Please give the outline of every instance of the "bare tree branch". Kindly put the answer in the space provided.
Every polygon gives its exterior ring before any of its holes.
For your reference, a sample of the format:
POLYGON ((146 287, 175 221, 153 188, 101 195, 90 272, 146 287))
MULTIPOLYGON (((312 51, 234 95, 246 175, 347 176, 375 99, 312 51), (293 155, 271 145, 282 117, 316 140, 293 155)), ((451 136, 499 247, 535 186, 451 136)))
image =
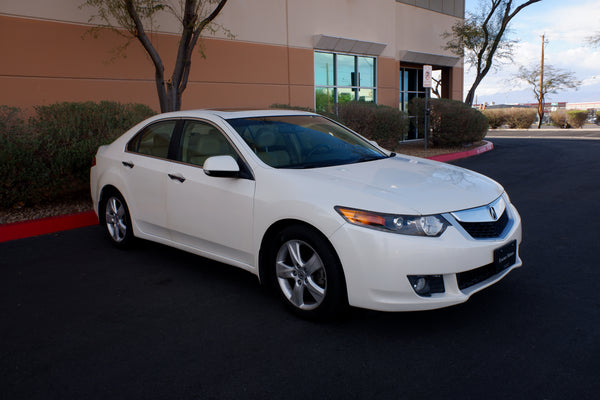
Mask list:
MULTIPOLYGON (((567 71, 553 67, 552 65, 544 64, 544 81, 541 90, 539 86, 541 69, 540 65, 531 66, 529 67, 521 66, 518 73, 514 75, 514 81, 527 83, 532 90, 537 101, 543 100, 547 94, 555 94, 561 91, 569 89, 576 89, 581 85, 581 81, 577 80, 573 72, 567 71)), ((538 110, 538 114, 540 125, 544 115, 544 109, 543 104, 538 110)))
POLYGON ((450 31, 442 34, 443 38, 450 39, 443 48, 449 50, 458 55, 465 58, 465 62, 476 68, 476 77, 465 99, 466 104, 472 105, 477 87, 492 68, 495 59, 511 59, 513 46, 515 42, 505 37, 510 21, 524 8, 542 0, 530 0, 518 5, 513 11, 513 0, 490 0, 482 2, 482 6, 478 15, 472 15, 466 19, 455 24, 450 31))
MULTIPOLYGON (((98 25, 91 29, 95 35, 101 29, 110 29, 130 39, 134 38, 138 40, 150 58, 155 68, 155 79, 161 112, 180 110, 182 95, 187 86, 194 49, 198 44, 204 30, 208 28, 210 32, 216 32, 217 28, 212 27, 213 22, 226 4, 228 0, 180 0, 181 10, 180 16, 170 0, 85 0, 82 6, 94 7, 97 13, 90 20, 98 25), (171 79, 165 82, 164 75, 164 66, 161 58, 147 32, 155 28, 156 14, 164 11, 174 14, 181 24, 181 31, 177 54, 171 79), (206 4, 218 3, 205 17, 203 12, 206 4)), ((231 36, 228 30, 216 24, 217 27, 223 29, 227 35, 231 36)), ((129 41, 120 48, 124 51, 128 45, 129 41)))

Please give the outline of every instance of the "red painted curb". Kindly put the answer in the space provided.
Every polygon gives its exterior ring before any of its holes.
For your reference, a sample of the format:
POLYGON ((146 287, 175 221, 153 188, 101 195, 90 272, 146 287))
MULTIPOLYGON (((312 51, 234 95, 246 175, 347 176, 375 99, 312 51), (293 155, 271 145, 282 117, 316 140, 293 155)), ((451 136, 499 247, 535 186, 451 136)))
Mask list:
POLYGON ((442 162, 446 162, 459 159, 468 157, 484 153, 493 149, 493 143, 485 141, 486 144, 471 150, 461 152, 438 155, 439 156, 426 157, 429 159, 442 162))
POLYGON ((88 226, 98 224, 98 219, 94 211, 88 211, 74 214, 44 218, 29 221, 12 223, 8 224, 0 225, 0 242, 2 242, 30 237, 88 226))
MULTIPOLYGON (((22 222, 0 225, 0 242, 2 242, 19 239, 51 233, 78 228, 98 224, 98 219, 94 211, 89 211, 80 213, 61 216, 57 216, 22 222)), ((475 149, 462 152, 446 154, 436 156, 428 157, 428 159, 445 162, 480 154, 489 151, 493 149, 493 143, 486 141, 486 144, 475 149)))

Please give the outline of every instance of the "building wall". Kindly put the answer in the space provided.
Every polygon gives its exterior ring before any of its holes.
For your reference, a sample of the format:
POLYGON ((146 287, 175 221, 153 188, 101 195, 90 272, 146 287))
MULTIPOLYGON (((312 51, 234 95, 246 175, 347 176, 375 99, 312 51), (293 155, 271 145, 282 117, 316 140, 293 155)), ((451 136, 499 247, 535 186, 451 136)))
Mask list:
MULTIPOLYGON (((321 34, 387 44, 377 60, 377 103, 398 106, 398 90, 399 50, 409 50, 425 53, 449 55, 441 49, 440 34, 456 21, 456 17, 389 0, 286 0, 230 0, 216 21, 229 29, 236 36, 231 40, 222 30, 204 41, 205 60, 198 51, 194 53, 190 78, 183 100, 183 108, 222 107, 267 107, 275 102, 314 107, 313 47, 315 35, 321 34)), ((124 38, 112 32, 102 32, 97 39, 88 34, 91 9, 79 8, 82 0, 3 0, 0 6, 0 88, 0 103, 24 108, 61 101, 110 100, 145 103, 158 110, 153 65, 137 41, 133 41, 122 57, 115 57, 114 49, 124 43, 124 38)), ((177 45, 177 25, 173 17, 168 16, 159 21, 158 32, 152 36, 164 62, 166 75, 170 76, 177 45)), ((456 99, 462 99, 462 70, 460 66, 452 69, 450 95, 456 99)))

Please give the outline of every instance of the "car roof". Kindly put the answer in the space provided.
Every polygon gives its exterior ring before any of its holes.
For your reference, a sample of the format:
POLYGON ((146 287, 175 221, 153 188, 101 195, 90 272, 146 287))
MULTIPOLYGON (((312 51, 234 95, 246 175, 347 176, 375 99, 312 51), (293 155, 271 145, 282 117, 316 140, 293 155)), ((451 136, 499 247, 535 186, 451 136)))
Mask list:
POLYGON ((240 118, 254 118, 258 117, 281 116, 306 115, 318 115, 313 113, 303 111, 275 109, 261 110, 237 110, 233 111, 223 110, 201 109, 189 110, 173 112, 162 114, 156 117, 194 118, 204 118, 210 115, 219 117, 226 120, 240 118))

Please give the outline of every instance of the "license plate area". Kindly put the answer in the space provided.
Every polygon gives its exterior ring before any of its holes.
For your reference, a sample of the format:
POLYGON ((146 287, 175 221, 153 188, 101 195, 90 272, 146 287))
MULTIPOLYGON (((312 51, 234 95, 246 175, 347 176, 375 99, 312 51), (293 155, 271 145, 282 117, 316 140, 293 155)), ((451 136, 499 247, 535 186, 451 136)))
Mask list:
POLYGON ((495 250, 494 251, 494 265, 497 273, 515 264, 516 263, 517 247, 517 241, 515 240, 506 245, 495 250))

